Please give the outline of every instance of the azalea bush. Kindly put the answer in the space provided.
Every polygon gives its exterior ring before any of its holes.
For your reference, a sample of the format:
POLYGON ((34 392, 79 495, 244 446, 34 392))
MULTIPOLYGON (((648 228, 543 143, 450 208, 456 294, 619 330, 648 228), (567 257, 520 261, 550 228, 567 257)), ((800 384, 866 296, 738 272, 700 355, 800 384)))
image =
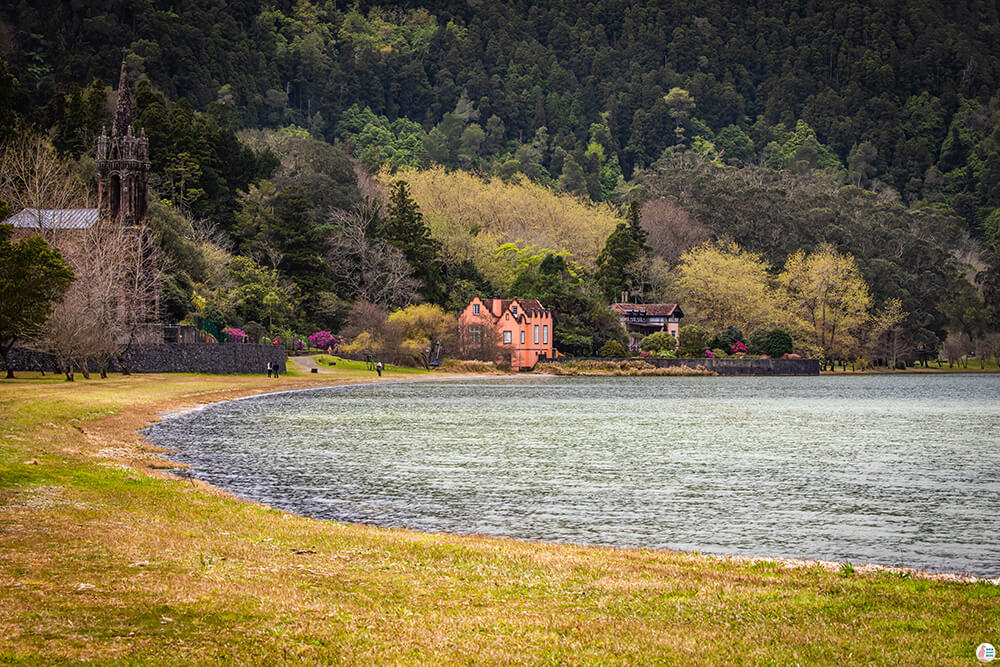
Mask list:
POLYGON ((311 346, 320 349, 335 348, 341 343, 340 339, 329 331, 318 331, 311 334, 308 338, 311 346))
POLYGON ((745 344, 741 340, 737 340, 737 341, 729 346, 732 354, 744 354, 747 352, 747 348, 745 344))
POLYGON ((241 329, 233 327, 226 327, 221 331, 227 336, 231 338, 235 342, 240 342, 238 343, 246 342, 247 338, 246 332, 241 329))

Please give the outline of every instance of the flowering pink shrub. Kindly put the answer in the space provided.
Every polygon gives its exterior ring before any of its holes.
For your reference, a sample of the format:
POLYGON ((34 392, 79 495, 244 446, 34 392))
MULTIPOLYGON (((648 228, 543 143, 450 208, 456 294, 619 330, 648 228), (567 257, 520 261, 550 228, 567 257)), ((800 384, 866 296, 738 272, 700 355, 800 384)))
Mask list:
POLYGON ((312 347, 320 349, 333 348, 340 344, 340 339, 332 334, 330 331, 317 331, 308 337, 312 347))
POLYGON ((229 336, 236 342, 246 342, 247 334, 242 330, 238 328, 231 327, 227 327, 222 330, 223 333, 229 336))
POLYGON ((744 343, 738 340, 734 344, 730 345, 731 351, 733 354, 742 353, 746 353, 747 349, 744 343))
POLYGON ((705 357, 710 358, 714 357, 714 354, 711 349, 706 349, 705 352, 705 357))

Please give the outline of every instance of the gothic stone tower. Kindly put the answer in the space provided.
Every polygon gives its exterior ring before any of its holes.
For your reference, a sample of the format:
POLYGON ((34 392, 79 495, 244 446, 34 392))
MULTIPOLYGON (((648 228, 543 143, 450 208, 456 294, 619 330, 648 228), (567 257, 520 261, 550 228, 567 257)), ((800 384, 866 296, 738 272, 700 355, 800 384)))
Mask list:
POLYGON ((110 135, 103 129, 97 143, 98 193, 99 220, 126 226, 143 226, 146 220, 149 161, 148 152, 148 141, 144 132, 139 136, 134 135, 131 100, 124 59, 121 68, 117 104, 110 135))

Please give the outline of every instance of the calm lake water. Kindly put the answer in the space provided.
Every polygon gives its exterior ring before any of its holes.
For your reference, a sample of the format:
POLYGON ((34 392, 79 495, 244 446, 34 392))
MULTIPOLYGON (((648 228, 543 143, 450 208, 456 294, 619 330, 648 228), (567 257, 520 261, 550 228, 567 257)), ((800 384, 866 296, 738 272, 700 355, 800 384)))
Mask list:
POLYGON ((480 379, 322 389, 257 397, 214 405, 167 419, 150 431, 150 440, 177 451, 169 457, 193 466, 187 473, 244 497, 299 514, 344 521, 458 533, 478 533, 548 541, 864 562, 1000 577, 1000 375, 739 378, 534 378, 480 379))

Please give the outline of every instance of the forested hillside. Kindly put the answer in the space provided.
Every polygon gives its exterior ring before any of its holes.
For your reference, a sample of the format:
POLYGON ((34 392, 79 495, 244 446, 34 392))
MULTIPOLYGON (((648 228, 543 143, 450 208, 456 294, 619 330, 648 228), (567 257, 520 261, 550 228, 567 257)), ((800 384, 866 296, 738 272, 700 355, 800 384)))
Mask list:
MULTIPOLYGON (((879 307, 892 298, 903 303, 910 349, 937 350, 951 330, 974 338, 997 326, 1000 305, 1000 10, 995 2, 731 2, 361 2, 348 6, 333 2, 162 3, 155 0, 75 3, 23 0, 0 10, 0 139, 9 138, 18 119, 49 135, 56 150, 86 177, 92 141, 108 117, 109 81, 124 55, 135 89, 137 123, 150 137, 155 187, 173 209, 154 208, 179 258, 167 282, 172 314, 180 318, 204 299, 219 299, 248 275, 208 288, 203 251, 253 259, 254 271, 269 269, 286 298, 303 306, 300 325, 338 327, 355 301, 380 294, 386 308, 406 304, 411 294, 452 308, 471 292, 531 285, 547 251, 559 255, 582 300, 572 336, 603 326, 592 301, 622 287, 647 298, 677 298, 671 278, 684 252, 711 238, 731 238, 778 267, 793 253, 826 244, 855 257, 879 307), (382 243, 404 254, 413 284, 381 276, 360 284, 348 274, 366 262, 390 266, 382 243), (583 204, 576 214, 560 193, 616 207, 619 212, 583 204), (614 237, 615 224, 641 229, 650 239, 614 237), (639 203, 631 224, 623 222, 629 202, 639 203), (401 174, 413 184, 389 193, 401 174), (205 228, 206 220, 216 236, 183 231, 205 228), (414 242, 401 230, 421 228, 414 242)), ((260 322, 261 314, 248 309, 232 315, 260 322)), ((601 335, 579 349, 601 345, 601 335)))

